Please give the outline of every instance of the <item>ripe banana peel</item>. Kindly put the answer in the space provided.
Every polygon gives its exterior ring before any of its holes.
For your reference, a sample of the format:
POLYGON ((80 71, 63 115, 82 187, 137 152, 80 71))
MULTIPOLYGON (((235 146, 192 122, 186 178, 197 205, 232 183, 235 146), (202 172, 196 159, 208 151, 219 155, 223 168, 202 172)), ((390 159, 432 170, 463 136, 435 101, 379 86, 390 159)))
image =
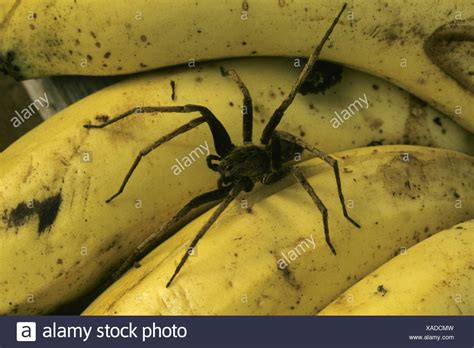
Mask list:
POLYGON ((357 229, 343 217, 331 168, 315 159, 300 164, 310 183, 328 208, 330 236, 338 255, 333 255, 324 240, 321 215, 306 191, 289 177, 274 186, 261 186, 230 205, 196 247, 194 252, 169 288, 164 287, 194 236, 209 217, 214 209, 195 219, 141 260, 139 268, 132 269, 105 291, 84 311, 83 315, 315 315, 350 286, 403 250, 444 228, 473 217, 474 158, 457 152, 413 146, 394 145, 353 149, 334 154, 340 159, 341 177, 344 193, 351 217, 361 224, 361 229, 357 229))
MULTIPOLYGON (((20 79, 63 74, 86 75, 109 75, 130 73, 179 64, 221 58, 247 56, 307 56, 317 44, 342 5, 343 1, 323 0, 303 0, 299 1, 273 0, 243 1, 185 0, 178 3, 172 0, 120 2, 92 1, 71 2, 67 0, 58 0, 48 4, 32 0, 8 1, 0 13, 0 69, 20 79)), ((385 1, 359 0, 350 3, 346 14, 337 25, 327 46, 323 49, 321 58, 343 64, 388 79, 452 117, 456 121, 474 133, 474 84, 470 51, 474 40, 474 7, 471 2, 462 0, 432 2, 428 1, 385 1)))
POLYGON ((469 220, 434 235, 415 245, 381 266, 348 289, 333 302, 320 312, 319 315, 474 315, 474 303, 472 292, 474 281, 473 275, 474 263, 472 248, 474 244, 474 220, 469 220))
MULTIPOLYGON (((177 176, 171 168, 199 146, 208 144, 211 152, 215 154, 210 133, 204 125, 167 143, 144 159, 132 177, 123 194, 110 204, 105 204, 105 200, 116 192, 136 156, 142 148, 196 116, 179 114, 136 115, 101 130, 85 130, 83 124, 97 123, 137 106, 199 104, 208 106, 225 125, 236 144, 241 144, 242 95, 233 81, 221 75, 220 66, 238 71, 254 97, 255 116, 254 127, 256 141, 268 118, 290 89, 298 74, 289 59, 255 58, 234 60, 204 65, 199 69, 177 69, 152 73, 125 81, 89 96, 44 122, 0 154, 0 265, 0 314, 33 314, 50 313, 59 306, 81 297, 101 283, 144 238, 157 229, 194 196, 215 188, 217 176, 205 166, 204 154, 177 176), (171 79, 175 82, 175 100, 172 100, 171 79)), ((343 69, 341 82, 326 90, 325 95, 298 95, 281 124, 280 129, 292 132, 325 151, 332 152, 373 143, 393 143, 405 141, 472 152, 472 135, 430 107, 413 103, 408 94, 377 78, 349 69, 343 69), (335 130, 330 123, 331 114, 356 100, 362 90, 367 94, 370 107, 360 111, 335 130)))

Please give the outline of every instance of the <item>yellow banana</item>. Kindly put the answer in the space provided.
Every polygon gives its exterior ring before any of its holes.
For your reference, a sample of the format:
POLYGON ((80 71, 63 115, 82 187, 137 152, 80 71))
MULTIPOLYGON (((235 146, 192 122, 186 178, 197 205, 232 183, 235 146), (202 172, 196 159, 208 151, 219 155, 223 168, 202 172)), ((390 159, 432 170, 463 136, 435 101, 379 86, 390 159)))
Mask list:
MULTIPOLYGON (((286 0, 230 0, 226 1, 202 0, 184 0, 179 2, 168 0, 148 1, 144 0, 113 2, 90 0, 72 3, 68 0, 40 2, 34 0, 8 1, 0 16, 0 68, 18 78, 29 78, 57 74, 108 75, 129 73, 184 63, 192 65, 197 61, 228 57, 251 56, 307 56, 317 44, 342 5, 343 1, 321 0, 290 1, 286 0)), ((338 24, 320 58, 354 67, 389 80, 443 111, 472 132, 474 128, 474 84, 469 52, 474 31, 474 7, 471 2, 462 0, 433 2, 427 1, 385 1, 360 0, 350 2, 345 15, 338 24)))
POLYGON ((381 266, 348 289, 333 302, 318 314, 323 315, 474 315, 474 303, 472 292, 474 281, 473 273, 474 263, 472 248, 474 244, 474 220, 470 220, 438 233, 412 247, 381 266))
MULTIPOLYGON (((137 153, 152 141, 189 120, 195 115, 138 116, 103 130, 83 130, 82 125, 100 115, 116 115, 137 105, 171 105, 195 103, 209 106, 227 127, 236 143, 241 141, 240 103, 242 96, 233 82, 221 76, 218 63, 204 66, 201 71, 184 69, 153 74, 119 84, 96 94, 70 107, 20 140, 1 155, 1 181, 7 183, 0 191, 4 236, 1 257, 6 268, 5 279, 9 284, 0 303, 3 312, 34 313, 50 311, 59 304, 76 298, 94 287, 146 236, 157 228, 192 197, 215 187, 216 175, 206 167, 203 158, 174 176, 173 167, 199 145, 208 144, 214 152, 210 135, 204 126, 165 145, 141 164, 121 198, 108 206, 103 201, 115 192, 137 153), (60 204, 58 214, 48 233, 38 233, 40 214, 36 209, 43 209, 44 202, 60 204), (14 220, 15 212, 21 212, 22 203, 32 205, 31 216, 14 220), (33 254, 27 262, 18 262, 17 249, 33 254), (171 100, 170 79, 175 81, 175 101, 171 100), (64 290, 59 300, 52 288, 64 290), (71 288, 64 288, 70 282, 71 288)), ((299 96, 288 111, 281 128, 297 134, 313 145, 329 152, 378 142, 393 143, 405 141, 469 151, 472 147, 472 136, 461 128, 429 107, 418 105, 405 93, 377 78, 345 68, 340 83, 329 89, 325 95, 299 96), (336 129, 331 126, 329 114, 340 105, 350 104, 360 93, 352 88, 353 83, 366 90, 370 107, 357 114, 336 129)), ((225 61, 225 67, 237 70, 254 95, 256 134, 283 97, 277 93, 289 90, 298 73, 285 58, 225 61), (267 67, 261 75, 255 73, 267 67)))
POLYGON ((474 158, 457 152, 413 146, 396 145, 353 149, 335 154, 343 173, 341 178, 350 215, 363 226, 358 230, 343 217, 337 194, 332 170, 318 160, 309 160, 301 165, 309 181, 328 208, 330 236, 338 255, 333 255, 324 241, 321 215, 305 190, 299 184, 284 188, 294 182, 291 177, 274 186, 258 188, 230 206, 211 228, 194 250, 196 254, 190 258, 169 288, 164 287, 193 237, 210 216, 211 210, 194 220, 140 261, 141 267, 131 270, 99 296, 82 314, 89 315, 156 315, 161 314, 198 315, 217 314, 287 315, 315 314, 351 285, 398 253, 439 230, 474 216, 472 193, 474 181, 474 158))
MULTIPOLYGON (((291 87, 299 72, 285 59, 256 58, 234 60, 204 65, 201 70, 179 69, 156 73, 128 80, 99 92, 71 106, 35 129, 0 154, 0 213, 0 264, 2 264, 0 302, 0 313, 36 314, 50 312, 60 305, 79 298, 95 287, 149 234, 157 229, 192 197, 215 188, 217 176, 205 166, 204 154, 190 167, 175 175, 172 168, 199 145, 209 144, 210 153, 215 153, 210 132, 202 126, 167 143, 143 161, 132 177, 123 195, 110 204, 104 203, 118 188, 138 152, 159 137, 187 122, 197 115, 137 115, 102 130, 84 130, 83 123, 100 123, 104 115, 115 116, 135 106, 199 104, 208 106, 226 126, 235 143, 241 144, 241 93, 232 80, 221 76, 220 63, 239 72, 254 97, 255 119, 254 124, 256 141, 265 123, 291 87), (171 97, 170 80, 175 81, 175 101, 171 97)), ((431 108, 414 103, 408 94, 377 78, 345 68, 340 83, 327 90, 325 95, 298 96, 287 112, 280 128, 294 133, 312 145, 329 152, 375 143, 413 142, 418 144, 439 146, 472 153, 472 135, 431 108), (358 85, 367 95, 370 107, 360 111, 335 130, 329 121, 334 111, 342 109, 359 97, 360 91, 352 86, 358 85)))

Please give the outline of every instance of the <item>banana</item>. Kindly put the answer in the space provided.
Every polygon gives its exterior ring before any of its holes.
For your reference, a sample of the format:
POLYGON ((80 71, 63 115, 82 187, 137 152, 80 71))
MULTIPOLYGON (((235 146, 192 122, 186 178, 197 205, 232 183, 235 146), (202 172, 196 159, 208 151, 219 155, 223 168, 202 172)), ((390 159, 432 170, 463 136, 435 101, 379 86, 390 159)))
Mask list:
MULTIPOLYGON (((19 79, 61 74, 88 75, 109 75, 129 73, 184 63, 192 65, 197 61, 229 57, 252 56, 307 56, 316 46, 342 5, 343 1, 323 0, 260 0, 256 1, 240 0, 217 1, 212 0, 156 1, 138 0, 131 2, 84 1, 72 3, 68 0, 41 2, 33 0, 9 1, 12 7, 0 14, 0 68, 19 79)), ((472 47, 474 6, 469 1, 459 0, 434 2, 424 1, 384 1, 360 0, 350 2, 346 13, 336 27, 327 46, 323 49, 321 58, 343 64, 389 80, 434 106, 474 133, 474 83, 469 51, 472 47)))
MULTIPOLYGON (((201 69, 177 69, 149 74, 119 83, 86 98, 46 121, 12 145, 0 155, 0 252, 0 262, 3 268, 0 274, 0 313, 34 314, 49 313, 61 305, 79 298, 100 284, 145 237, 157 229, 192 197, 215 188, 217 175, 208 169, 202 156, 190 167, 175 175, 171 168, 197 147, 207 144, 211 153, 215 153, 210 133, 203 125, 162 146, 140 163, 123 194, 110 204, 104 203, 117 189, 139 151, 158 138, 192 119, 197 115, 137 115, 102 130, 84 130, 83 123, 99 123, 107 114, 110 118, 136 106, 200 104, 208 106, 225 125, 236 145, 241 143, 241 93, 232 80, 221 76, 220 63, 239 72, 254 97, 255 118, 254 125, 256 142, 265 123, 291 87, 298 74, 287 59, 255 58, 234 60, 203 65, 201 69), (175 82, 175 100, 172 100, 171 79, 175 82)), ((381 142, 388 143, 405 142, 444 147, 473 153, 472 135, 429 107, 416 104, 408 94, 377 78, 349 69, 343 69, 341 82, 326 90, 326 95, 298 95, 279 127, 299 136, 312 145, 329 152, 381 142), (370 106, 352 117, 336 129, 331 126, 330 115, 351 103, 360 96, 361 90, 366 93, 370 106)))
POLYGON ((318 315, 474 315, 474 302, 472 296, 472 289, 474 284, 473 271, 474 267, 472 249, 474 242, 474 220, 470 220, 438 233, 408 249, 405 253, 398 255, 362 279, 342 294, 333 302, 321 311, 318 315))
POLYGON ((256 189, 230 205, 197 246, 188 261, 169 288, 165 286, 194 235, 210 216, 213 209, 194 220, 140 261, 141 267, 132 269, 105 291, 84 311, 83 315, 209 315, 289 315, 316 314, 347 288, 401 251, 441 229, 474 216, 474 204, 472 197, 474 178, 474 158, 457 152, 406 145, 392 145, 353 149, 335 154, 340 160, 344 192, 350 215, 363 226, 358 230, 343 217, 331 168, 317 160, 310 160, 300 165, 309 181, 328 208, 330 236, 338 255, 334 256, 324 241, 321 215, 305 190, 289 177, 281 183, 256 189))
MULTIPOLYGON (((210 152, 215 153, 210 133, 204 125, 173 140, 142 161, 122 196, 110 204, 104 203, 118 188, 138 152, 159 137, 187 122, 197 115, 139 115, 101 130, 84 130, 83 124, 104 119, 102 115, 115 116, 135 106, 199 104, 208 106, 223 123, 236 143, 241 143, 241 93, 232 80, 221 76, 220 63, 204 65, 201 70, 179 69, 150 74, 121 83, 99 92, 75 104, 46 122, 18 141, 0 155, 0 197, 1 227, 0 260, 5 269, 0 278, 0 283, 9 285, 1 288, 0 313, 34 314, 50 312, 59 305, 78 298, 95 287, 149 234, 158 228, 192 197, 215 188, 217 176, 205 166, 204 155, 176 176, 172 168, 195 148, 208 144, 210 152), (51 222, 43 231, 39 226, 49 215, 51 222), (21 214, 24 206, 33 205, 30 215, 21 214), (172 100, 171 79, 175 82, 175 100, 172 100)), ((282 122, 281 129, 289 131, 328 152, 375 143, 410 142, 472 152, 472 136, 450 120, 427 106, 413 107, 413 98, 383 80, 349 69, 343 69, 341 82, 327 90, 325 95, 298 96, 282 122), (337 128, 332 128, 329 115, 356 99, 365 90, 370 106, 337 128), (353 85, 359 86, 362 90, 354 90, 353 85)), ((222 62, 225 68, 233 68, 240 74, 254 96, 255 116, 255 141, 273 111, 296 79, 298 71, 291 68, 291 60, 254 58, 222 62)))

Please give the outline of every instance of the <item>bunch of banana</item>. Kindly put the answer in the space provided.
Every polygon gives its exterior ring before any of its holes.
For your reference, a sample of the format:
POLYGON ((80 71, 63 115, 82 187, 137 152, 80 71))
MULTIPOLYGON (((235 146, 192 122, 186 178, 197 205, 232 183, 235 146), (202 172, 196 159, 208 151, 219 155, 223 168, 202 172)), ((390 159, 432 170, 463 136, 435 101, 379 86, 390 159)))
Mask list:
MULTIPOLYGON (((150 74, 123 82, 99 92, 77 103, 45 122, 12 145, 0 155, 0 212, 0 261, 2 268, 0 275, 0 312, 24 314, 49 313, 59 306, 81 297, 99 285, 144 238, 157 229, 194 196, 215 188, 217 175, 206 167, 204 158, 208 151, 214 153, 211 134, 204 126, 182 135, 158 149, 139 165, 123 194, 110 204, 104 203, 117 189, 139 151, 151 142, 188 121, 196 115, 174 114, 135 115, 103 130, 83 129, 83 124, 96 123, 137 106, 199 104, 208 106, 226 126, 235 143, 241 144, 241 93, 233 81, 221 75, 220 66, 238 71, 254 97, 255 119, 255 134, 259 134, 264 124, 292 85, 299 71, 293 68, 291 59, 253 58, 206 64, 200 70, 184 68, 150 74), (183 167, 183 161, 193 150, 200 155, 191 167, 183 167), (181 162, 182 172, 174 171, 181 162), (174 80, 174 94, 170 84, 174 80)), ((288 111, 280 128, 297 134, 310 144, 328 152, 333 152, 374 143, 398 143, 403 142, 447 148, 473 154, 473 136, 449 119, 387 82, 375 77, 346 68, 342 70, 341 81, 325 91, 325 95, 299 95, 288 111), (358 99, 363 91, 369 104, 336 129, 330 123, 335 110, 358 99)))
POLYGON ((201 241, 190 258, 169 288, 165 286, 193 237, 210 216, 212 210, 194 220, 140 261, 141 267, 132 269, 97 298, 85 311, 84 315, 187 315, 191 314, 238 315, 287 315, 316 314, 346 289, 394 256, 443 228, 474 217, 474 203, 472 199, 474 180, 474 158, 452 151, 405 145, 393 145, 352 149, 334 155, 339 158, 346 201, 351 202, 349 214, 363 226, 358 230, 344 218, 341 211, 332 169, 318 160, 310 160, 300 165, 309 181, 328 208, 331 238, 338 255, 333 255, 324 240, 321 215, 305 190, 290 178, 277 185, 260 187, 229 206, 201 241))
MULTIPOLYGON (((225 125, 236 144, 241 144, 242 94, 233 81, 221 75, 220 66, 238 71, 254 97, 256 140, 264 124, 292 86, 299 72, 288 58, 252 58, 205 64, 200 70, 183 68, 154 73, 125 81, 101 91, 73 105, 37 127, 0 154, 0 232, 0 285, 0 312, 24 314, 49 313, 59 306, 79 298, 99 285, 144 238, 157 229, 194 196, 215 188, 217 177, 204 163, 207 152, 215 153, 210 132, 203 126, 183 135, 164 145, 140 163, 123 194, 110 204, 104 203, 117 189, 139 151, 161 136, 194 118, 196 114, 138 114, 104 129, 84 129, 83 124, 97 123, 137 106, 199 104, 208 106, 225 125), (187 168, 183 163, 191 154, 196 162, 187 168), (169 84, 174 80, 174 91, 169 84)), ((324 95, 299 95, 288 111, 280 128, 295 133, 310 144, 328 152, 332 152, 377 143, 389 144, 402 142, 441 147, 469 153, 473 152, 473 136, 436 111, 383 80, 348 68, 343 69, 340 82, 326 90, 324 95), (363 91, 369 104, 336 129, 331 122, 335 110, 358 99, 363 91)))
MULTIPOLYGON (((197 61, 220 58, 247 56, 308 56, 341 7, 343 1, 323 0, 232 0, 224 1, 204 0, 184 0, 179 2, 168 0, 147 1, 143 0, 114 2, 113 7, 106 1, 80 1, 58 0, 47 3, 30 0, 7 0, 0 8, 0 69, 18 78, 30 78, 56 74, 108 75, 129 73, 184 63, 194 66, 197 61)), ((350 3, 347 11, 322 52, 321 58, 354 67, 389 80, 441 110, 470 131, 474 131, 474 84, 470 51, 472 47, 474 7, 470 1, 460 0, 431 2, 427 1, 388 1, 359 0, 350 3)))
POLYGON ((346 291, 318 314, 323 315, 474 315, 474 301, 472 295, 474 264, 472 249, 474 242, 474 220, 470 220, 438 233, 408 249, 362 279, 346 291))

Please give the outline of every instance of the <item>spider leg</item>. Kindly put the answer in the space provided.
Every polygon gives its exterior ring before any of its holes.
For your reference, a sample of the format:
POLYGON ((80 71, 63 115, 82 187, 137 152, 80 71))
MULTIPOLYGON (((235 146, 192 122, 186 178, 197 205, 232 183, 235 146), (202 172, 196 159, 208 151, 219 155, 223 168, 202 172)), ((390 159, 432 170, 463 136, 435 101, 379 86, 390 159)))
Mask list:
POLYGON ((300 169, 296 167, 292 167, 291 170, 292 173, 298 182, 303 186, 306 191, 310 196, 320 211, 323 217, 324 233, 326 242, 330 248, 333 254, 336 255, 336 252, 330 240, 329 234, 328 219, 328 213, 327 209, 312 187, 304 176, 300 169))
POLYGON ((158 231, 151 234, 136 248, 133 254, 128 257, 117 271, 112 274, 112 279, 116 280, 123 274, 140 258, 151 250, 162 241, 169 237, 169 229, 187 215, 191 210, 199 207, 207 203, 208 203, 224 199, 231 190, 232 186, 219 189, 204 193, 192 199, 185 205, 169 220, 158 231))
POLYGON ((298 77, 289 94, 286 99, 283 100, 280 106, 276 109, 262 132, 261 141, 262 145, 267 145, 271 138, 274 131, 280 122, 285 112, 291 104, 296 96, 297 93, 301 86, 308 76, 319 57, 319 55, 324 45, 328 39, 343 12, 348 4, 345 3, 340 11, 325 34, 322 40, 312 53, 309 58, 302 71, 298 77))
MULTIPOLYGON (((283 162, 288 161, 288 155, 295 155, 291 152, 285 155, 282 153, 289 150, 282 150, 282 140, 279 136, 278 132, 274 132, 270 143, 267 147, 267 150, 270 150, 271 156, 270 154, 271 161, 272 171, 261 179, 261 182, 266 185, 269 185, 278 181, 279 181, 289 174, 292 168, 287 166, 283 167, 283 162)), ((292 145, 298 148, 298 152, 302 152, 302 148, 298 146, 292 142, 292 145)))
POLYGON ((172 282, 186 262, 190 254, 189 251, 193 249, 204 235, 223 212, 227 207, 246 186, 245 182, 241 181, 234 186, 233 186, 227 196, 220 204, 205 224, 201 228, 191 243, 188 249, 183 256, 173 274, 166 285, 166 288, 170 286, 172 282))
POLYGON ((248 143, 252 143, 253 119, 253 105, 251 96, 249 91, 244 83, 236 72, 232 70, 225 71, 223 67, 221 67, 221 72, 223 76, 227 76, 234 80, 240 89, 243 95, 243 108, 244 106, 243 115, 243 140, 244 144, 248 143))
POLYGON ((206 161, 208 168, 216 172, 218 172, 219 168, 220 167, 216 164, 212 163, 213 160, 222 160, 222 158, 218 156, 211 154, 206 157, 206 161))
POLYGON ((271 148, 271 160, 272 170, 278 170, 282 168, 281 151, 281 144, 280 139, 276 133, 275 131, 272 136, 272 140, 270 144, 271 148))
POLYGON ((136 107, 125 112, 101 124, 94 125, 90 124, 84 125, 84 128, 90 129, 93 128, 102 128, 106 127, 131 115, 138 113, 184 113, 199 112, 202 116, 202 121, 207 123, 211 131, 213 138, 216 150, 219 156, 224 156, 230 152, 234 147, 229 135, 223 125, 209 109, 200 105, 188 104, 183 106, 158 106, 136 107))
POLYGON ((159 146, 168 141, 172 139, 178 135, 183 133, 195 127, 206 121, 201 117, 192 120, 188 123, 178 128, 172 132, 160 138, 140 151, 126 175, 122 182, 120 187, 118 191, 106 200, 106 203, 109 203, 123 192, 130 178, 140 162, 143 158, 159 146))
POLYGON ((285 177, 290 173, 291 169, 290 167, 286 167, 275 171, 273 171, 269 174, 265 175, 261 180, 261 183, 266 185, 270 185, 274 183, 279 181, 285 177))
MULTIPOLYGON (((129 180, 142 158, 164 143, 169 141, 175 137, 192 129, 205 122, 209 125, 214 141, 216 151, 220 156, 224 156, 231 151, 234 146, 231 141, 230 137, 224 127, 211 111, 205 107, 197 105, 184 105, 186 106, 156 107, 148 107, 142 108, 142 112, 170 112, 185 113, 197 111, 203 115, 194 119, 186 124, 167 134, 140 151, 124 179, 119 189, 116 193, 106 200, 106 204, 110 202, 115 198, 122 193, 129 180)), ((96 125, 84 125, 85 128, 103 128, 133 114, 136 107, 102 124, 96 125)))
POLYGON ((289 133, 280 131, 275 131, 276 136, 289 142, 292 142, 304 149, 310 152, 330 165, 333 169, 336 180, 339 198, 345 218, 351 222, 355 226, 359 228, 362 226, 354 220, 348 215, 343 194, 342 189, 338 164, 338 161, 334 158, 320 150, 306 143, 302 140, 289 133))

